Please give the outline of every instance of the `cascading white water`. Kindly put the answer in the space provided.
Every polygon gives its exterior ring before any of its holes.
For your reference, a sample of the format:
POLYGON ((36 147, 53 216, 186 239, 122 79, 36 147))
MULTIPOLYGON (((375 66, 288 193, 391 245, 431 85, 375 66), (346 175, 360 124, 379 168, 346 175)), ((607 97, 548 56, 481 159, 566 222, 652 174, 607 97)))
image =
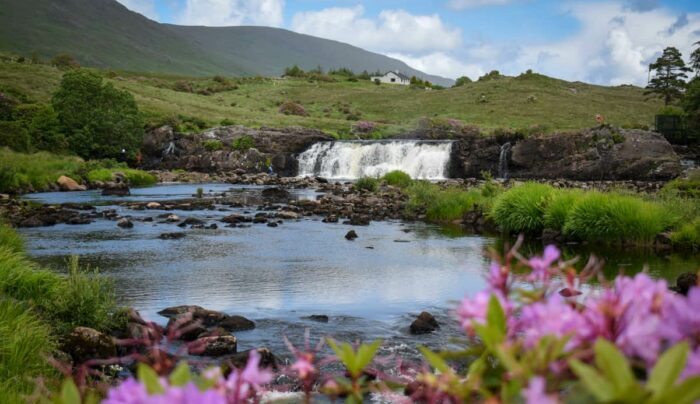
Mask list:
POLYGON ((393 140, 391 141, 352 141, 320 142, 315 144, 298 157, 300 176, 318 176, 330 179, 355 179, 367 176, 377 177, 394 170, 400 170, 405 172, 415 179, 439 180, 447 178, 452 142, 448 141, 393 140))

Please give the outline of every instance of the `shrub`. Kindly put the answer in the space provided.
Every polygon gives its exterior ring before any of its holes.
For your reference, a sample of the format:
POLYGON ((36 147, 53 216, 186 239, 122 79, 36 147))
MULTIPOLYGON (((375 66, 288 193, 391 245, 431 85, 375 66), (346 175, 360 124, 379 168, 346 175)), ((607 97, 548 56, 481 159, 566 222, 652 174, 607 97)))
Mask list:
POLYGON ((690 172, 688 178, 679 178, 671 181, 664 186, 663 190, 666 192, 676 193, 682 196, 686 196, 695 198, 700 196, 700 170, 695 170, 690 172))
POLYGON ((405 191, 409 197, 406 207, 406 210, 412 213, 416 213, 421 209, 425 208, 440 190, 438 185, 423 180, 414 181, 405 191))
POLYGON ((70 69, 76 69, 80 68, 80 64, 75 57, 69 54, 64 53, 56 55, 51 61, 51 64, 56 67, 63 70, 70 69))
POLYGON ((219 123, 223 126, 232 126, 236 125, 236 122, 230 119, 226 118, 227 119, 224 119, 219 123))
POLYGON ((677 245, 697 251, 700 247, 700 217, 691 222, 683 225, 676 231, 671 234, 671 240, 674 245, 677 245))
POLYGON ((671 105, 667 105, 661 108, 660 108, 656 115, 676 116, 680 117, 683 116, 684 112, 682 108, 675 106, 671 105))
POLYGON ((545 208, 549 198, 553 192, 553 188, 550 186, 536 183, 528 183, 512 188, 497 197, 491 211, 491 216, 497 225, 499 225, 504 231, 511 232, 538 233, 542 231, 544 227, 544 216, 545 208))
POLYGON ((113 173, 118 172, 123 173, 130 185, 135 187, 144 186, 149 186, 157 183, 157 178, 151 174, 141 170, 126 168, 101 168, 89 171, 86 177, 88 181, 93 182, 99 181, 106 182, 113 180, 113 173))
POLYGON ((215 139, 209 139, 211 140, 206 140, 204 143, 204 148, 209 151, 215 151, 223 149, 223 144, 221 140, 215 139))
POLYGON ((191 93, 193 92, 193 88, 191 83, 184 81, 179 81, 174 84, 173 88, 175 91, 182 92, 191 93))
POLYGON ((447 222, 461 219, 465 213, 471 210, 482 201, 483 198, 479 190, 475 189, 467 191, 459 189, 454 188, 450 189, 442 190, 433 196, 426 208, 426 219, 438 222, 447 222))
POLYGON ((67 133, 67 137, 72 151, 84 158, 106 158, 119 156, 122 149, 126 149, 129 154, 134 155, 141 145, 143 130, 143 123, 133 96, 127 92, 116 89, 109 83, 104 83, 101 77, 88 71, 74 70, 64 74, 62 81, 52 100, 53 107, 67 133))
POLYGON ((245 135, 247 136, 243 136, 236 139, 232 142, 232 149, 236 150, 245 151, 247 150, 255 147, 255 143, 252 137, 245 135))
POLYGON ((488 73, 478 78, 478 81, 483 82, 481 81, 486 81, 499 79, 503 77, 498 70, 493 70, 488 73))
POLYGON ((279 112, 280 112, 286 115, 304 116, 305 117, 309 115, 302 105, 291 101, 287 101, 282 103, 279 108, 279 112))
POLYGON ((398 170, 394 170, 385 174, 382 179, 389 185, 397 186, 401 188, 407 188, 412 184, 412 180, 410 176, 406 173, 402 171, 398 170))
POLYGON ((357 180, 353 186, 354 191, 362 191, 375 192, 378 187, 378 181, 376 178, 368 177, 362 177, 357 180))
POLYGON ((369 121, 360 121, 355 124, 352 127, 351 133, 365 134, 369 134, 373 132, 377 129, 377 125, 373 122, 369 121))
POLYGON ((454 87, 460 87, 472 82, 471 78, 470 78, 466 76, 460 76, 456 81, 454 85, 454 87))
POLYGON ((8 120, 8 121, 13 119, 13 114, 14 110, 18 104, 18 101, 13 97, 0 91, 0 120, 8 120))
POLYGON ((670 213, 658 204, 644 201, 636 197, 611 193, 590 192, 577 202, 568 214, 564 228, 564 232, 567 236, 580 238, 588 241, 610 243, 623 241, 644 244, 649 244, 653 242, 657 234, 667 229, 675 221, 670 213))
POLYGON ((561 190, 557 190, 552 193, 549 201, 546 206, 543 219, 544 228, 559 230, 563 230, 568 215, 575 203, 583 197, 584 192, 578 189, 563 189, 561 190))
POLYGON ((14 121, 0 121, 0 147, 8 147, 19 152, 29 152, 31 148, 31 139, 27 130, 20 122, 14 121))

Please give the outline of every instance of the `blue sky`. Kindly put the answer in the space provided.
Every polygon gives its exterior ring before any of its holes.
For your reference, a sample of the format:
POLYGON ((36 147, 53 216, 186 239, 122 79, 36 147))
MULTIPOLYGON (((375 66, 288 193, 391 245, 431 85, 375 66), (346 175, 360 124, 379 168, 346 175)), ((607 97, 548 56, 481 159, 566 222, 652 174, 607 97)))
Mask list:
POLYGON ((237 25, 259 25, 280 27, 303 33, 341 41, 400 59, 412 66, 427 72, 453 78, 465 75, 475 78, 493 69, 512 75, 530 69, 556 77, 602 84, 645 84, 648 63, 656 57, 665 46, 677 46, 687 57, 700 37, 700 0, 403 0, 118 0, 129 8, 157 21, 177 24, 218 26, 237 25))

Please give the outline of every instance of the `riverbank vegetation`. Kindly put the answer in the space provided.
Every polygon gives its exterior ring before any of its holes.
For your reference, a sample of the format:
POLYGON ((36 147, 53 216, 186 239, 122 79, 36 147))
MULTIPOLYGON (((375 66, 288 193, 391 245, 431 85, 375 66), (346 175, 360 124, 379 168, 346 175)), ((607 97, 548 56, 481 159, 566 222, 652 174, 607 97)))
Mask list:
MULTIPOLYGON (((630 86, 607 87, 560 80, 529 72, 513 77, 498 75, 491 79, 465 83, 457 87, 441 90, 419 89, 415 86, 375 85, 362 74, 352 75, 342 69, 321 74, 322 80, 308 77, 265 78, 259 77, 186 77, 161 74, 92 69, 83 69, 99 75, 109 86, 132 93, 147 128, 168 123, 198 122, 197 127, 181 128, 195 131, 221 124, 239 124, 252 127, 268 126, 273 127, 300 126, 320 129, 340 137, 354 137, 350 131, 359 120, 376 123, 377 129, 373 136, 386 136, 415 129, 419 119, 425 116, 463 121, 482 127, 485 134, 499 129, 524 131, 547 124, 547 130, 572 130, 593 126, 595 114, 604 113, 606 122, 624 127, 648 127, 652 125, 654 115, 661 105, 661 101, 646 99, 641 88, 630 86), (280 106, 289 100, 303 107, 309 116, 286 115, 279 112, 280 106)), ((60 85, 64 71, 57 67, 6 56, 0 62, 0 92, 27 103, 47 106, 60 85)))
POLYGON ((119 163, 113 160, 95 160, 87 161, 75 156, 54 154, 47 152, 21 153, 0 147, 0 193, 13 193, 33 191, 47 191, 55 188, 57 179, 63 175, 70 177, 77 181, 112 181, 112 173, 119 172, 123 173, 133 186, 142 186, 155 184, 157 180, 154 176, 141 170, 129 169, 125 163, 119 163))
POLYGON ((467 213, 474 212, 482 215, 501 231, 512 234, 523 233, 531 237, 539 237, 547 229, 553 236, 575 241, 581 241, 609 245, 626 245, 649 246, 655 243, 659 234, 666 233, 673 244, 682 248, 697 249, 700 243, 700 200, 678 191, 678 183, 671 183, 657 194, 636 194, 625 191, 604 192, 595 190, 559 189, 546 184, 531 182, 516 184, 507 189, 500 183, 490 180, 477 187, 466 189, 458 187, 444 187, 430 182, 414 180, 403 189, 408 196, 406 210, 414 214, 424 213, 426 220, 443 223, 461 222, 467 213))
POLYGON ((71 331, 78 326, 88 327, 103 331, 108 331, 120 325, 122 320, 117 307, 111 282, 94 271, 80 267, 76 258, 70 259, 65 275, 41 267, 31 261, 25 254, 21 239, 16 232, 0 223, 0 402, 14 403, 23 401, 20 396, 32 393, 36 376, 54 378, 59 374, 47 361, 71 331))

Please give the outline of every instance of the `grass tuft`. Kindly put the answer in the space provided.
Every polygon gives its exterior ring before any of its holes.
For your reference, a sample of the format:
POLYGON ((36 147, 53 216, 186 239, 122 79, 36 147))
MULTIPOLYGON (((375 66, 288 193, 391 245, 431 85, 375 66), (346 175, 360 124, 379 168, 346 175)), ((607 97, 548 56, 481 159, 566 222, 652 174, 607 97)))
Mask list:
POLYGON ((402 171, 398 170, 394 170, 385 174, 382 178, 387 184, 401 188, 406 188, 410 186, 413 182, 410 176, 406 173, 402 171))
POLYGON ((100 181, 105 182, 113 180, 113 173, 120 172, 124 174, 129 182, 130 185, 135 187, 142 186, 147 186, 155 184, 157 182, 157 178, 149 173, 141 170, 126 168, 102 168, 90 171, 87 176, 88 181, 93 182, 100 181))
POLYGON ((540 233, 544 227, 544 215, 547 204, 554 190, 551 186, 535 183, 524 183, 526 184, 514 187, 496 197, 490 213, 495 223, 505 231, 510 232, 522 232, 532 234, 540 233))
POLYGON ((378 187, 378 181, 376 178, 368 177, 362 177, 357 180, 353 186, 354 191, 362 191, 375 192, 378 187))

